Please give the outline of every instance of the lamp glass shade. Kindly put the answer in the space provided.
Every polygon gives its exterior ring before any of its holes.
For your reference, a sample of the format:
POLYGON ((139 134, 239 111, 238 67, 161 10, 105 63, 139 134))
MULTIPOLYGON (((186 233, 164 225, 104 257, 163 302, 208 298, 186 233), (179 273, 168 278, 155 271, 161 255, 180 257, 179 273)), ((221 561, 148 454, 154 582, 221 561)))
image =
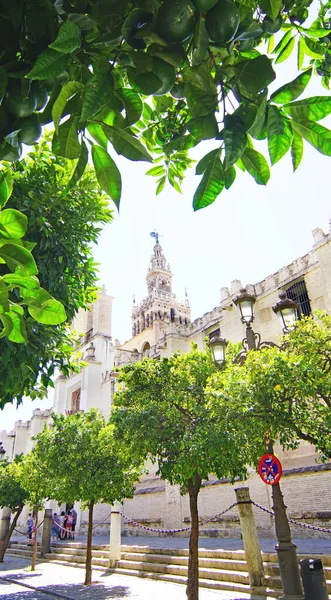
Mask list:
POLYGON ((212 354, 214 363, 218 366, 222 366, 224 364, 226 355, 226 347, 228 343, 225 339, 219 337, 215 337, 210 340, 209 344, 212 354))
POLYGON ((278 314, 281 320, 283 330, 292 330, 295 325, 295 323, 297 319, 297 310, 293 307, 284 307, 286 308, 281 308, 278 312, 278 314))
POLYGON ((252 322, 254 318, 253 307, 254 303, 252 299, 246 298, 248 299, 243 299, 238 302, 242 321, 248 324, 252 322))

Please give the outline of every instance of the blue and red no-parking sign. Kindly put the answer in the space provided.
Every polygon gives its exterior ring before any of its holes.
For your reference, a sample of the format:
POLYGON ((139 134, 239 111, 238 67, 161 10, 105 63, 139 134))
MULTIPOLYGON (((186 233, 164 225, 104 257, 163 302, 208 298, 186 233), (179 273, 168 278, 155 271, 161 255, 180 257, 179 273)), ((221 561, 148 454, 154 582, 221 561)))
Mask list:
POLYGON ((260 460, 258 464, 258 472, 262 480, 265 483, 269 485, 274 485, 278 483, 281 477, 282 473, 282 467, 280 462, 278 458, 272 454, 265 454, 260 460))

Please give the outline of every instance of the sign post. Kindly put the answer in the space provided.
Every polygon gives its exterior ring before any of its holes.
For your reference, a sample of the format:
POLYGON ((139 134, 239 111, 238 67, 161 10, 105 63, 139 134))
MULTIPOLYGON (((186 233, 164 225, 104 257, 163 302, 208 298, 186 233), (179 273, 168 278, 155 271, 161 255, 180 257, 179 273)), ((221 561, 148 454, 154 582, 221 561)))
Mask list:
POLYGON ((263 455, 258 464, 258 472, 263 482, 269 485, 274 485, 278 483, 281 477, 282 473, 282 468, 281 464, 279 460, 275 455, 271 454, 263 455))

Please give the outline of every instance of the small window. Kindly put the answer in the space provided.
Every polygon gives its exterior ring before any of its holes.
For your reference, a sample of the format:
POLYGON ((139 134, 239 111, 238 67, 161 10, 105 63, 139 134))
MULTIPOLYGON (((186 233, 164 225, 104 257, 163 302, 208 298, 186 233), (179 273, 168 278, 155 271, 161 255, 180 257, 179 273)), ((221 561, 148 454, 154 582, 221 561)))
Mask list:
POLYGON ((80 388, 72 392, 71 399, 71 412, 74 413, 78 412, 80 409, 80 396, 81 392, 80 388))
POLYGON ((175 320, 175 311, 172 307, 170 310, 170 318, 171 322, 174 322, 175 320))
POLYGON ((209 333, 209 340, 211 340, 216 337, 219 337, 220 335, 220 330, 219 328, 215 330, 213 330, 213 331, 209 333))
POLYGON ((300 280, 291 285, 286 291, 287 297, 296 302, 299 306, 299 314, 306 316, 310 316, 311 312, 311 307, 309 298, 308 294, 304 280, 300 280))

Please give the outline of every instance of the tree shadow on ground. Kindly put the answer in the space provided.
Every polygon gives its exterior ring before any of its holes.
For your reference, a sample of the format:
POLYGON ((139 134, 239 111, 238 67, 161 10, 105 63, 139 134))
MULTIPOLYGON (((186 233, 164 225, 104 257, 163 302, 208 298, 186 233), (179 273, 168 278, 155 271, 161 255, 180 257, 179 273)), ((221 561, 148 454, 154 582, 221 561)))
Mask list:
MULTIPOLYGON (((117 585, 113 586, 99 582, 86 587, 82 584, 61 584, 41 586, 33 586, 29 584, 29 590, 25 586, 20 587, 22 591, 9 592, 4 594, 0 592, 1 600, 33 600, 53 600, 56 598, 61 598, 69 600, 91 600, 92 597, 95 600, 120 600, 131 595, 130 588, 126 586, 117 585)), ((19 580, 24 579, 21 577, 8 576, 6 581, 0 576, 0 584, 10 586, 14 584, 19 586, 19 580)))

